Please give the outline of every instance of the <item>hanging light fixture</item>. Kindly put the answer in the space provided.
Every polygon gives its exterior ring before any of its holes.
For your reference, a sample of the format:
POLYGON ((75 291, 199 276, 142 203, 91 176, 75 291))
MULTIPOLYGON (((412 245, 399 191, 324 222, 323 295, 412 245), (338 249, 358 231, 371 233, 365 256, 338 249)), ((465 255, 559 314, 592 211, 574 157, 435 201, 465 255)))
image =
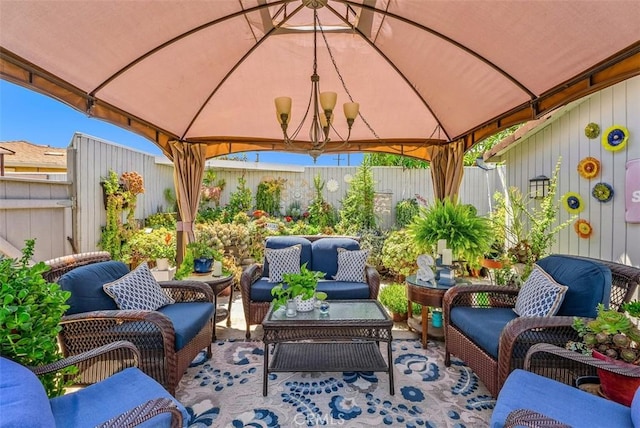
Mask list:
MULTIPOLYGON (((331 140, 330 131, 333 126, 334 110, 337 100, 337 92, 320 92, 319 83, 320 78, 317 72, 317 34, 320 24, 317 13, 317 9, 324 7, 328 0, 303 0, 304 5, 313 9, 314 18, 313 29, 314 44, 313 71, 311 78, 311 93, 308 108, 294 133, 290 136, 287 131, 291 116, 292 97, 279 97, 275 98, 276 113, 283 132, 285 145, 295 149, 293 143, 301 129, 311 109, 313 116, 309 133, 311 147, 307 152, 313 159, 315 164, 317 159, 324 151, 325 147, 331 140)), ((359 104, 355 102, 348 102, 343 104, 343 110, 348 124, 348 135, 342 144, 347 144, 349 140, 352 126, 359 113, 359 104)), ((341 75, 334 60, 333 61, 336 71, 341 75)))

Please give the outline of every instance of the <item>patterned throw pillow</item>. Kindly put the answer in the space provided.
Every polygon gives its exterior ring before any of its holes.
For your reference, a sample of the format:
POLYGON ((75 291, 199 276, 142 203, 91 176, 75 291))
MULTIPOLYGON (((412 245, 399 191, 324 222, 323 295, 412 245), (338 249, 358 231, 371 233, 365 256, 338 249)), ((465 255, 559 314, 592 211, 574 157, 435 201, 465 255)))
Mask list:
POLYGON ((519 316, 552 316, 557 313, 561 305, 568 287, 557 283, 550 275, 537 265, 535 265, 533 270, 518 294, 514 310, 519 316))
POLYGON ((338 281, 357 282, 366 283, 365 270, 366 263, 368 256, 369 250, 352 250, 350 251, 343 248, 337 248, 338 260, 338 269, 334 279, 338 281))
POLYGON ((282 275, 286 273, 300 273, 300 259, 302 247, 301 244, 297 244, 290 247, 278 249, 265 248, 265 257, 269 264, 269 282, 281 282, 283 279, 282 275))
POLYGON ((175 303, 175 301, 166 295, 151 273, 145 261, 132 271, 115 281, 103 285, 104 291, 115 300, 117 306, 123 310, 147 310, 154 311, 166 305, 175 303))

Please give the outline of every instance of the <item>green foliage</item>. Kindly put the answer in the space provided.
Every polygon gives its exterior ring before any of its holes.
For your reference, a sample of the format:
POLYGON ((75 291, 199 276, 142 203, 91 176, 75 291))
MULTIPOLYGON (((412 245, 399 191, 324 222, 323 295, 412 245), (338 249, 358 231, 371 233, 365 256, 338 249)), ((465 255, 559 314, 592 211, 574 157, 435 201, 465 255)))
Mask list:
POLYGON ((419 214, 419 206, 418 202, 416 198, 412 198, 399 201, 396 205, 396 223, 397 227, 402 228, 408 226, 411 222, 415 216, 419 214))
POLYGON ((629 313, 629 315, 637 318, 640 317, 640 302, 639 300, 635 300, 623 304, 622 307, 623 310, 629 313))
POLYGON ((196 259, 213 259, 221 261, 222 259, 222 253, 219 251, 211 247, 204 241, 197 240, 190 243, 186 246, 191 252, 195 260, 196 259))
POLYGON ((382 250, 382 262, 384 266, 390 272, 400 279, 404 279, 407 276, 417 271, 416 258, 421 254, 418 247, 406 229, 390 232, 384 243, 382 250))
POLYGON ((250 240, 248 226, 238 223, 228 223, 212 222, 214 223, 197 224, 195 232, 198 241, 200 241, 205 245, 222 253, 234 256, 238 264, 248 255, 250 240))
POLYGON ((464 154, 464 166, 474 166, 477 158, 482 156, 483 153, 490 149, 502 140, 516 131, 523 124, 519 124, 492 135, 477 143, 469 150, 464 154))
POLYGON ((177 280, 181 280, 189 276, 193 272, 194 268, 194 255, 192 251, 187 247, 182 262, 179 267, 178 267, 173 277, 177 280))
POLYGON ((176 242, 175 232, 164 228, 160 228, 149 231, 145 230, 136 231, 123 246, 122 257, 124 262, 130 264, 134 267, 145 261, 149 261, 161 258, 167 258, 170 262, 175 262, 177 245, 176 242))
MULTIPOLYGON (((0 258, 0 299, 2 303, 0 310, 0 354, 28 366, 37 366, 57 362, 62 356, 58 346, 57 337, 60 328, 59 323, 67 308, 66 302, 70 296, 69 292, 61 290, 58 284, 47 282, 41 275, 49 269, 42 261, 30 267, 30 260, 33 255, 35 240, 27 240, 20 259, 0 258)), ((63 375, 72 373, 76 370, 72 368, 55 374, 51 374, 40 377, 49 397, 62 395, 64 387, 68 385, 63 375)))
POLYGON ((153 229, 164 228, 174 230, 176 229, 177 220, 175 212, 168 212, 164 213, 158 212, 159 213, 152 214, 145 219, 145 226, 148 227, 155 228, 153 229))
POLYGON ((323 192, 326 183, 321 178, 320 174, 317 174, 314 178, 314 197, 308 208, 309 216, 308 220, 311 225, 322 227, 326 227, 335 226, 337 219, 337 211, 324 199, 323 192))
POLYGON ((289 273, 283 274, 283 282, 272 288, 271 293, 274 298, 274 304, 276 308, 286 305, 287 300, 300 296, 304 300, 314 297, 319 279, 324 278, 325 273, 316 271, 307 270, 307 262, 300 267, 300 273, 289 273))
POLYGON ((420 213, 409 226, 409 231, 415 242, 421 250, 435 254, 437 241, 441 239, 447 239, 447 247, 451 248, 455 259, 462 259, 475 266, 479 263, 479 259, 488 251, 493 242, 493 235, 490 221, 486 218, 477 216, 475 207, 462 204, 455 204, 449 199, 435 200, 431 206, 420 209, 420 213))
MULTIPOLYGON (((408 300, 407 296, 406 285, 401 283, 391 283, 381 288, 377 299, 391 312, 397 314, 406 314, 408 311, 408 300)), ((412 303, 412 310, 413 314, 419 314, 421 311, 421 305, 415 304, 412 303)))
POLYGON ((224 215, 224 210, 219 207, 201 206, 198 210, 196 217, 196 223, 204 223, 217 221, 223 219, 224 215))
POLYGON ((264 211, 271 215, 280 215, 281 193, 287 180, 282 178, 278 178, 276 179, 269 179, 261 181, 258 186, 256 193, 256 209, 264 211))
POLYGON ((383 246, 388 235, 388 231, 382 231, 378 229, 368 229, 359 231, 361 249, 365 249, 369 250, 367 262, 370 265, 375 267, 379 272, 383 271, 384 267, 382 260, 382 254, 383 246))
POLYGON ((247 212, 251 210, 252 206, 252 197, 251 190, 246 185, 246 179, 242 176, 238 178, 238 184, 235 192, 231 192, 229 202, 225 208, 224 217, 225 221, 230 221, 240 212, 247 212))
POLYGON ((375 185, 371 166, 363 162, 357 171, 351 182, 344 199, 342 201, 342 208, 339 213, 340 220, 336 228, 343 233, 353 235, 357 235, 359 231, 377 228, 377 224, 374 209, 375 185))
POLYGON ((177 198, 174 189, 170 188, 165 188, 163 192, 163 194, 164 198, 167 203, 167 210, 174 213, 178 211, 177 198))
POLYGON ((210 168, 205 170, 200 191, 200 205, 201 207, 205 206, 211 202, 213 202, 215 207, 219 206, 221 194, 225 187, 226 183, 225 179, 217 179, 217 174, 214 169, 210 168))
POLYGON ((366 163, 371 166, 400 166, 409 169, 425 169, 429 166, 429 162, 406 156, 397 155, 382 153, 366 153, 364 157, 363 163, 366 163))
POLYGON ((638 347, 640 344, 640 331, 636 325, 629 319, 625 313, 610 309, 605 309, 603 304, 599 304, 597 310, 597 317, 593 320, 586 322, 582 319, 575 316, 573 326, 583 341, 579 346, 573 346, 587 353, 593 349, 614 359, 621 360, 631 364, 640 365, 640 351, 638 347))

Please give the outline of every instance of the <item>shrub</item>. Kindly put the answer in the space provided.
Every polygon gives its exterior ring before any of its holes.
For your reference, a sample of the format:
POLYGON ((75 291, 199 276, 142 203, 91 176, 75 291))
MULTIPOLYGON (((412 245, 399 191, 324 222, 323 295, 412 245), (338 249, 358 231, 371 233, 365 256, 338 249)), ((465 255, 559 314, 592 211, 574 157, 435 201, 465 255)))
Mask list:
POLYGON ((149 231, 145 230, 136 231, 129 239, 123 247, 122 256, 122 260, 126 263, 130 264, 134 267, 145 261, 154 260, 158 258, 166 258, 174 262, 176 258, 176 239, 175 232, 165 228, 160 228, 149 231))
MULTIPOLYGON (((398 314, 406 314, 408 311, 408 300, 407 296, 406 285, 402 283, 391 283, 381 288, 379 294, 378 299, 390 312, 398 314)), ((412 303, 412 310, 413 314, 417 314, 421 313, 421 305, 415 304, 412 303)))
POLYGON ((349 188, 345 197, 342 202, 342 207, 339 213, 340 217, 340 221, 337 228, 341 233, 356 235, 364 230, 377 229, 377 221, 374 210, 375 184, 371 167, 364 162, 358 169, 350 184, 349 188))
POLYGON ((382 255, 381 259, 384 266, 388 271, 396 276, 400 280, 404 280, 405 277, 417 271, 417 267, 416 260, 420 252, 419 248, 411 237, 407 230, 404 229, 390 232, 382 247, 382 255))
MULTIPOLYGON (((36 240, 27 240, 20 259, 0 258, 0 299, 2 303, 0 310, 0 354, 28 366, 37 366, 57 362, 62 356, 58 346, 57 337, 60 328, 59 324, 64 313, 69 307, 66 303, 71 293, 61 290, 58 284, 47 282, 41 275, 50 268, 42 262, 29 266, 36 240)), ((67 383, 63 375, 72 374, 76 369, 70 368, 55 374, 49 374, 40 377, 49 397, 61 395, 67 383)))
POLYGON ((396 205, 396 224, 398 228, 403 228, 409 225, 415 216, 419 214, 419 206, 418 202, 416 198, 400 200, 396 205))
POLYGON ((145 226, 150 227, 156 229, 161 228, 165 228, 175 230, 177 222, 176 213, 169 213, 157 212, 159 213, 152 214, 145 219, 145 226))

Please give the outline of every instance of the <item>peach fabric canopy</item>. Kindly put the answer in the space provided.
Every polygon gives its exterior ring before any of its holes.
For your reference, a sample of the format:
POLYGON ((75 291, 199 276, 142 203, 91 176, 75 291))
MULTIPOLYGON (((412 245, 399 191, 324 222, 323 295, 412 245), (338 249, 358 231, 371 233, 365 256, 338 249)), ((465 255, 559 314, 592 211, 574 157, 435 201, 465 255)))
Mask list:
MULTIPOLYGON (((309 97, 312 62, 312 11, 299 0, 138 1, 0 1, 0 6, 0 71, 2 78, 50 95, 90 115, 116 123, 150 138, 172 158, 171 140, 206 144, 206 157, 253 150, 284 150, 281 131, 275 116, 273 97, 287 95, 293 98, 292 125, 302 119, 309 97)), ((331 0, 318 13, 327 40, 350 95, 360 103, 361 116, 355 121, 350 146, 330 147, 326 150, 388 152, 429 159, 428 147, 462 140, 465 149, 498 130, 538 116, 568 102, 640 73, 640 1, 519 1, 331 0)), ((338 91, 338 105, 349 100, 329 58, 322 36, 318 39, 318 71, 321 89, 338 91)), ((339 110, 333 125, 344 137, 346 125, 339 110)), ((307 139, 306 124, 298 139, 307 139)))

